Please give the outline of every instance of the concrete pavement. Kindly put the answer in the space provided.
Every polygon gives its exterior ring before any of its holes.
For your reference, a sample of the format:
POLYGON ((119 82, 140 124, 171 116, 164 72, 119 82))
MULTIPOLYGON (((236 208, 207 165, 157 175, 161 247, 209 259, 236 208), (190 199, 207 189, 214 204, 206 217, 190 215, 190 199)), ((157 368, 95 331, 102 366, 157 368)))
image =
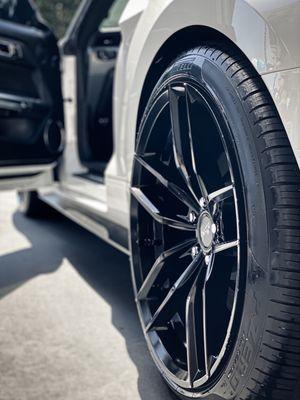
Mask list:
POLYGON ((41 220, 28 220, 16 211, 16 200, 14 192, 0 194, 0 400, 130 400, 169 400, 173 398, 161 379, 148 354, 137 317, 131 287, 128 258, 73 223, 59 216, 41 220))

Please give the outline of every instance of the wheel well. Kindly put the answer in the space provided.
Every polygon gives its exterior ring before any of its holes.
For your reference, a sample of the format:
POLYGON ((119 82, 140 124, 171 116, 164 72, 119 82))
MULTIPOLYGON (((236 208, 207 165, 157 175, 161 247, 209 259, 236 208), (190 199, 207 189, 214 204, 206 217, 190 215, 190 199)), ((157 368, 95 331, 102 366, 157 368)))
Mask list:
POLYGON ((142 116, 151 93, 157 82, 170 63, 183 52, 207 42, 212 42, 220 44, 228 44, 236 49, 237 47, 227 36, 212 28, 204 26, 192 26, 182 29, 174 34, 164 43, 155 56, 146 76, 143 87, 139 106, 137 122, 137 130, 138 130, 142 116))

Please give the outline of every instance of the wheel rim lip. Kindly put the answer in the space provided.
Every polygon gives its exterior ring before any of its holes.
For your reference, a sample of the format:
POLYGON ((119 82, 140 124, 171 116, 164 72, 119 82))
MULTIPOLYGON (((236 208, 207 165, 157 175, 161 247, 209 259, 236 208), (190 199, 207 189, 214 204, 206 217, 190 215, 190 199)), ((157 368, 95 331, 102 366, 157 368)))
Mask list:
MULTIPOLYGON (((240 277, 241 270, 240 266, 241 260, 239 214, 237 193, 234 186, 233 192, 236 220, 236 230, 239 243, 237 246, 237 274, 235 284, 234 299, 230 318, 225 338, 217 359, 210 369, 210 376, 204 375, 200 378, 195 380, 192 388, 188 380, 179 378, 168 369, 162 359, 154 349, 156 344, 162 341, 155 331, 146 333, 145 315, 145 311, 140 301, 136 299, 137 306, 145 337, 151 354, 158 368, 172 386, 179 386, 184 389, 189 389, 185 394, 189 395, 192 389, 200 389, 207 390, 208 382, 218 379, 219 374, 215 374, 221 367, 224 361, 224 355, 228 350, 228 346, 232 332, 233 325, 237 316, 236 311, 238 299, 240 282, 241 276, 240 277)), ((165 86, 171 82, 177 85, 184 85, 189 84, 198 92, 213 117, 221 139, 229 168, 231 181, 235 183, 235 178, 226 141, 220 125, 220 114, 222 125, 226 125, 226 131, 231 131, 221 104, 213 92, 208 88, 200 87, 194 79, 184 77, 185 81, 180 81, 181 77, 177 76, 169 79, 165 86), (211 104, 214 100, 217 103, 219 108, 215 114, 211 104)), ((150 134, 146 139, 146 143, 143 143, 145 126, 149 123, 148 118, 166 94, 166 90, 162 90, 157 96, 148 113, 146 119, 142 125, 141 132, 137 145, 137 154, 140 154, 140 147, 146 148, 150 134)), ((138 165, 134 162, 132 178, 132 185, 134 186, 135 177, 141 174, 142 167, 138 165)), ((152 128, 162 112, 169 104, 168 95, 167 100, 160 109, 153 121, 152 128)), ((137 293, 137 289, 134 270, 135 256, 132 259, 132 266, 135 296, 137 293)), ((165 353, 164 357, 168 357, 173 361, 163 344, 161 344, 160 354, 165 353)), ((176 365, 176 369, 180 371, 180 375, 185 376, 187 372, 176 365)), ((132 250, 138 250, 135 254, 139 253, 136 243, 132 241, 131 246, 132 250)), ((131 204, 137 202, 131 198, 131 204)), ((149 307, 147 311, 151 314, 149 307)), ((139 207, 137 203, 134 207, 139 207)), ((211 249, 206 252, 209 253, 211 249)))

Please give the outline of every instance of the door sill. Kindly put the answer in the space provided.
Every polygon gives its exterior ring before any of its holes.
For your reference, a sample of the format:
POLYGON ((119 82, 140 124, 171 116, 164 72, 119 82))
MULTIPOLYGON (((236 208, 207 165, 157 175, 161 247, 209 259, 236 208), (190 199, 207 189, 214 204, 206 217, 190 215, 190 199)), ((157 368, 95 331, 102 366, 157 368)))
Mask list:
POLYGON ((94 174, 89 172, 86 172, 82 173, 73 173, 73 176, 87 180, 95 183, 104 184, 104 177, 99 175, 94 174))
POLYGON ((92 209, 92 207, 87 207, 86 204, 82 205, 73 198, 73 199, 67 196, 64 196, 61 192, 53 191, 46 194, 40 194, 41 199, 67 217, 99 237, 117 249, 128 255, 130 254, 129 249, 128 230, 122 226, 107 219, 103 212, 99 212, 99 208, 97 211, 92 209))

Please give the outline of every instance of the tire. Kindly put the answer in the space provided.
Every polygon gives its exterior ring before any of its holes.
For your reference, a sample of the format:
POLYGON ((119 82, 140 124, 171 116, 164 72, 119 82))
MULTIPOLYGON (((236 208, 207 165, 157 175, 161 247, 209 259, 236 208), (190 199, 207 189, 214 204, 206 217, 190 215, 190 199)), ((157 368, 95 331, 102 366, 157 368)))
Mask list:
POLYGON ((271 98, 261 79, 248 61, 235 50, 206 45, 191 50, 178 57, 164 73, 151 94, 139 130, 133 167, 131 195, 131 219, 132 275, 139 315, 149 350, 165 381, 180 398, 255 400, 259 399, 280 400, 300 398, 300 180, 299 169, 282 123, 271 98), (198 211, 193 211, 199 198, 198 211))
POLYGON ((44 202, 40 200, 36 191, 18 191, 17 196, 18 196, 19 210, 22 213, 27 217, 30 218, 39 218, 43 217, 49 213, 49 208, 44 202))

